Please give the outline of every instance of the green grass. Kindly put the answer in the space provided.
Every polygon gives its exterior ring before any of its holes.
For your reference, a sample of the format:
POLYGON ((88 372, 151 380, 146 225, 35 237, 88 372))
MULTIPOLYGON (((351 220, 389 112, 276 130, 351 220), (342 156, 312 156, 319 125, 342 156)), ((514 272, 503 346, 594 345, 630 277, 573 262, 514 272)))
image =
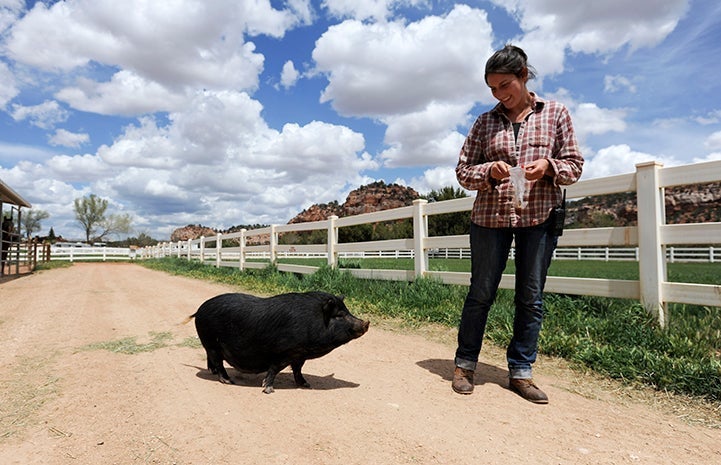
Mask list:
POLYGON ((71 267, 74 263, 67 261, 49 261, 45 262, 38 262, 35 268, 36 271, 48 270, 60 268, 64 268, 71 267))
POLYGON ((150 332, 151 340, 146 343, 138 343, 136 337, 128 337, 117 340, 101 342, 87 345, 82 347, 81 350, 93 351, 94 350, 104 350, 115 353, 130 355, 147 352, 151 352, 168 346, 174 336, 168 332, 157 333, 150 332))
MULTIPOLYGON (((563 357, 580 368, 589 368, 612 378, 650 386, 660 390, 701 397, 714 402, 721 402, 721 308, 673 304, 669 306, 669 326, 663 329, 658 327, 655 319, 636 301, 586 296, 546 294, 546 315, 539 345, 541 354, 563 357)), ((262 270, 219 269, 183 259, 161 259, 138 262, 147 267, 177 274, 236 285, 248 291, 268 294, 319 289, 346 296, 348 304, 353 311, 397 318, 413 323, 433 322, 452 327, 457 326, 467 287, 447 285, 433 279, 419 279, 413 282, 397 282, 356 279, 346 270, 323 267, 310 276, 279 272, 273 267, 262 270)), ((552 274, 570 276, 616 279, 637 279, 637 264, 632 262, 587 262, 555 261, 551 267, 552 274)), ((504 347, 510 339, 514 312, 512 291, 501 289, 489 317, 486 333, 487 340, 504 347)), ((669 274, 682 282, 719 283, 718 269, 708 264, 669 264, 669 274)), ((408 266, 394 259, 376 261, 368 259, 347 266, 379 267, 383 265, 408 266)), ((443 271, 468 271, 457 268, 464 266, 461 260, 431 261, 431 267, 443 267, 443 271)), ((514 272, 510 261, 506 273, 514 272)))
MULTIPOLYGON (((556 276, 597 278, 627 280, 639 280, 638 262, 632 261, 598 261, 554 260, 549 270, 549 275, 556 276)), ((721 263, 668 263, 668 280, 672 282, 678 282, 721 285, 721 263)), ((387 269, 394 270, 414 270, 414 263, 412 259, 378 258, 354 259, 339 259, 339 268, 387 269)), ((429 269, 433 271, 464 272, 470 272, 470 259, 429 259, 429 269)), ((285 263, 320 267, 326 265, 326 258, 289 258, 279 260, 279 263, 285 263)), ((516 270, 513 261, 509 260, 505 272, 511 275, 516 270)))

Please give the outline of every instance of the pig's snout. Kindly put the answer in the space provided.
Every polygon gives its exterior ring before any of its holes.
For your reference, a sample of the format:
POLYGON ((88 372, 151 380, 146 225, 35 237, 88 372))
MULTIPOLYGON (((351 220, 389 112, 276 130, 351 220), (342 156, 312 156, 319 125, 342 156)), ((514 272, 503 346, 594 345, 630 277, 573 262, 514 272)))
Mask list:
POLYGON ((369 321, 362 321, 361 323, 362 329, 362 333, 364 334, 368 331, 370 323, 369 321))
POLYGON ((352 334, 353 338, 357 338, 362 336, 368 331, 370 323, 369 321, 364 321, 357 318, 353 325, 351 326, 352 330, 352 334))

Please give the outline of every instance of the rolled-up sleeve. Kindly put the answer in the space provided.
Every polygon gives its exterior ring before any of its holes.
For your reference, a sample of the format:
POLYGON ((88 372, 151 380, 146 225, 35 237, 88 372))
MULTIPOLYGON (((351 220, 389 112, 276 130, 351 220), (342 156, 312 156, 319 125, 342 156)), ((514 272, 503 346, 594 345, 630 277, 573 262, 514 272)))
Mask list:
POLYGON ((555 174, 554 181, 555 186, 568 185, 576 183, 581 176, 584 160, 579 149, 570 115, 566 107, 561 105, 556 125, 556 134, 554 151, 554 156, 549 160, 553 166, 555 174))
POLYGON ((482 192, 492 188, 494 184, 494 180, 490 177, 490 171, 493 161, 488 159, 487 154, 484 153, 484 146, 481 135, 484 123, 483 118, 479 117, 471 128, 460 151, 458 163, 455 170, 457 179, 460 185, 467 190, 473 190, 482 192))
POLYGON ((491 162, 482 162, 472 153, 478 150, 470 146, 467 139, 461 150, 458 163, 456 167, 456 176, 459 183, 462 187, 468 190, 484 191, 491 188, 490 177, 490 168, 491 162))

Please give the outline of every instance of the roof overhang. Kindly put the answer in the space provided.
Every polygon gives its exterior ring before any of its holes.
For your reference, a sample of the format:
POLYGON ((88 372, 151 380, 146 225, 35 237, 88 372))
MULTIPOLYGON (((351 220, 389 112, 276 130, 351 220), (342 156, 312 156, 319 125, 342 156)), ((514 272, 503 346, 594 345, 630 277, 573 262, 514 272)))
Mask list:
POLYGON ((18 194, 1 180, 0 181, 0 203, 9 203, 18 206, 22 207, 31 208, 31 204, 18 194))

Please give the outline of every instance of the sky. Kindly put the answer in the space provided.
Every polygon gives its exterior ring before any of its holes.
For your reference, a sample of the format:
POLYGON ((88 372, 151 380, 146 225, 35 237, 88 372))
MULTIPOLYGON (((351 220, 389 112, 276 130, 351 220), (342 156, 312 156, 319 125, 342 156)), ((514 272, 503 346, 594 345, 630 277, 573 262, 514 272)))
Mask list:
POLYGON ((581 180, 633 172, 637 163, 653 160, 673 166, 721 159, 721 3, 716 0, 606 0, 598 3, 573 0, 497 0, 454 2, 442 0, 89 0, 40 1, 0 0, 0 178, 37 209, 49 213, 38 234, 54 233, 73 240, 85 237, 73 211, 74 200, 93 194, 109 201, 108 214, 131 215, 134 236, 142 234, 166 241, 174 229, 193 223, 223 230, 235 225, 284 224, 313 203, 343 202, 351 190, 376 181, 406 185, 423 194, 449 186, 459 188, 454 171, 462 142, 476 117, 496 104, 484 81, 485 60, 507 42, 523 47, 538 75, 527 87, 543 98, 558 100, 569 108, 586 164, 581 180))

